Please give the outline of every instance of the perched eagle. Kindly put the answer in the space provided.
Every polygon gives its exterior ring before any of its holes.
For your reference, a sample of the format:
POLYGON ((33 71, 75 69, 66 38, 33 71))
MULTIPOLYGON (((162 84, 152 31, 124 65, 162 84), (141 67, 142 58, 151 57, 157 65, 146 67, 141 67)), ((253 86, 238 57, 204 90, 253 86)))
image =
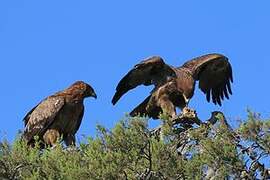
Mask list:
POLYGON ((232 68, 228 60, 228 58, 220 54, 208 54, 193 59, 185 63, 180 67, 173 67, 165 63, 162 58, 158 56, 154 56, 147 59, 138 64, 121 79, 116 89, 116 92, 112 100, 114 106, 120 98, 128 91, 140 85, 154 85, 155 87, 149 96, 130 113, 131 116, 142 114, 146 115, 154 119, 158 119, 160 113, 165 113, 174 118, 176 117, 176 106, 182 109, 188 106, 189 100, 193 97, 195 86, 195 82, 199 80, 199 87, 206 96, 208 103, 212 97, 212 102, 221 106, 221 102, 225 97, 229 100, 229 94, 232 94, 230 82, 233 82, 232 72, 232 68))
POLYGON ((27 141, 28 145, 33 146, 35 142, 33 137, 38 136, 42 143, 42 145, 47 145, 51 146, 55 144, 59 138, 63 138, 64 142, 68 145, 75 144, 75 134, 79 128, 81 123, 84 112, 84 107, 83 102, 84 98, 91 97, 97 98, 96 94, 91 86, 82 81, 77 81, 66 89, 48 97, 42 101, 28 113, 24 118, 25 129, 23 134, 23 138, 27 141))

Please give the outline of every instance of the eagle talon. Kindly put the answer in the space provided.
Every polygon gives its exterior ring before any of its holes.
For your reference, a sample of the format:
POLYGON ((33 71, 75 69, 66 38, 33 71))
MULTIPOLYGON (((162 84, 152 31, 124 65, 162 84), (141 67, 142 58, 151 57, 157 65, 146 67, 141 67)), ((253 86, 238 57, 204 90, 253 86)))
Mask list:
POLYGON ((197 116, 197 114, 195 110, 190 108, 186 106, 186 107, 183 108, 182 113, 183 117, 190 118, 196 118, 197 116))

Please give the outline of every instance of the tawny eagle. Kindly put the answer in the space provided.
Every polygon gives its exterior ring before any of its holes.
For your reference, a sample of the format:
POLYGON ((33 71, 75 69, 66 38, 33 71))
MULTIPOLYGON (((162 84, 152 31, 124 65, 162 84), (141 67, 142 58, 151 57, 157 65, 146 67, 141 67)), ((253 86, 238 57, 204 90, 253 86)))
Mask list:
POLYGON ((39 137, 39 139, 42 143, 42 146, 47 145, 52 146, 62 137, 67 146, 68 145, 75 144, 75 134, 78 130, 80 126, 83 117, 84 111, 84 107, 83 100, 88 97, 92 97, 97 98, 96 94, 93 88, 89 85, 82 81, 77 81, 65 90, 56 93, 46 98, 42 101, 28 113, 24 118, 25 129, 22 137, 26 140, 29 145, 33 146, 35 142, 35 136, 39 137))
POLYGON ((233 82, 232 68, 226 56, 219 54, 207 54, 188 61, 180 67, 173 67, 165 63, 161 57, 157 56, 150 57, 136 65, 122 78, 117 86, 115 95, 112 100, 114 106, 120 98, 128 91, 140 85, 154 85, 155 87, 149 96, 130 113, 131 117, 139 114, 148 116, 157 119, 161 113, 166 113, 172 117, 176 117, 176 107, 183 108, 188 106, 188 104, 194 93, 195 86, 195 82, 199 80, 199 87, 206 96, 208 103, 212 98, 212 102, 221 106, 221 103, 225 96, 229 100, 229 94, 232 94, 230 82, 233 82))

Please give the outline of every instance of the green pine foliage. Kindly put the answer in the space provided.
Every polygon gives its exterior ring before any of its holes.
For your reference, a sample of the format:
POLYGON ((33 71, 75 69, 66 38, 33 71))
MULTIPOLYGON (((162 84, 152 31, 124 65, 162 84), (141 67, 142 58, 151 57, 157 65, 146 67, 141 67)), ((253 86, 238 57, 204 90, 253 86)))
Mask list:
POLYGON ((0 143, 0 179, 27 179, 31 180, 54 179, 91 179, 95 180, 106 179, 212 179, 252 179, 256 178, 265 179, 270 178, 269 174, 270 138, 270 120, 264 120, 257 114, 249 112, 247 121, 245 121, 236 129, 231 128, 222 114, 215 117, 216 121, 203 123, 200 125, 184 126, 183 124, 173 124, 168 117, 164 117, 164 125, 154 129, 148 128, 148 119, 140 117, 126 117, 122 120, 112 129, 107 129, 102 126, 97 126, 98 132, 95 138, 88 138, 85 143, 81 143, 76 147, 65 147, 60 143, 53 148, 49 147, 41 151, 37 142, 35 148, 30 148, 18 137, 12 145, 3 139, 0 143))

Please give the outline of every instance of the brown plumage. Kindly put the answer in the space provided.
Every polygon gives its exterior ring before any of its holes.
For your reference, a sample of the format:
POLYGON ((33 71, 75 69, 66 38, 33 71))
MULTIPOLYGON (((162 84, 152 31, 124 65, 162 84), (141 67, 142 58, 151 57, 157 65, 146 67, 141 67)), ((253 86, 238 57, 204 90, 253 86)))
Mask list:
POLYGON ((116 89, 116 92, 112 100, 114 106, 117 102, 125 93, 139 85, 155 85, 155 87, 149 96, 129 114, 132 116, 143 114, 153 118, 157 119, 160 113, 164 112, 172 117, 176 117, 176 106, 182 109, 187 106, 194 93, 195 86, 195 82, 199 80, 199 87, 206 96, 208 103, 212 97, 212 102, 221 106, 221 102, 225 97, 229 100, 229 94, 232 94, 230 82, 233 82, 232 69, 227 57, 220 54, 206 54, 208 55, 201 56, 188 61, 178 68, 167 65, 160 56, 151 57, 138 64, 121 79, 116 89))
POLYGON ((75 134, 79 128, 81 123, 84 112, 84 107, 83 102, 84 98, 91 97, 96 98, 96 95, 92 87, 82 81, 77 81, 65 90, 56 93, 46 98, 42 101, 27 114, 24 118, 25 129, 22 137, 26 140, 29 145, 34 145, 34 137, 38 136, 42 143, 42 145, 46 145, 53 146, 61 136, 67 145, 75 144, 75 134))

